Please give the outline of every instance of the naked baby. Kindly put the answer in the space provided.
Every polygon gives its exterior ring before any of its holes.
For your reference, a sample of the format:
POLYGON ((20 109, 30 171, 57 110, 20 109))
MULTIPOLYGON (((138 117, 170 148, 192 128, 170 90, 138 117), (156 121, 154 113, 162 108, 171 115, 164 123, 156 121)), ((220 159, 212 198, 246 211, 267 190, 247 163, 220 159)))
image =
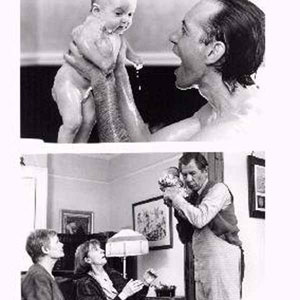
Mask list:
MULTIPOLYGON (((128 43, 122 35, 131 25, 134 12, 135 12, 137 0, 92 0, 90 13, 87 17, 84 23, 74 29, 72 35, 74 41, 78 49, 83 56, 101 69, 109 73, 113 67, 117 59, 122 44, 126 44, 126 58, 134 64, 136 68, 142 68, 142 61, 134 52, 128 43), (101 50, 101 55, 98 54, 101 50)), ((52 90, 53 97, 57 104, 63 123, 60 128, 58 134, 58 143, 84 143, 88 142, 89 137, 96 120, 95 113, 95 105, 92 91, 90 81, 77 72, 71 65, 65 62, 57 72, 52 90)))
MULTIPOLYGON (((169 167, 168 169, 164 171, 162 175, 159 179, 158 181, 159 187, 162 192, 165 192, 166 188, 171 187, 177 187, 180 194, 185 198, 187 198, 191 192, 185 185, 183 181, 180 177, 180 172, 178 168, 176 167, 169 167)), ((167 200, 164 200, 165 204, 170 205, 167 200)))

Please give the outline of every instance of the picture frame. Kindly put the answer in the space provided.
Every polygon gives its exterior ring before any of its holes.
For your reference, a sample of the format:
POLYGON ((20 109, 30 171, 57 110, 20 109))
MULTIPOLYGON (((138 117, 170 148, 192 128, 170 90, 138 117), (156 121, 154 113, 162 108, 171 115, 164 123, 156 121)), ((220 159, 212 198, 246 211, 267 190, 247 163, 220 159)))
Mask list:
POLYGON ((92 234, 94 229, 93 230, 94 224, 94 213, 90 211, 82 211, 74 210, 62 209, 60 218, 61 222, 61 233, 70 234, 92 234))
POLYGON ((164 203, 163 196, 160 196, 152 198, 139 202, 132 204, 133 216, 133 226, 134 230, 144 235, 147 239, 149 243, 149 249, 152 250, 168 249, 173 247, 173 241, 172 218, 172 208, 165 205, 164 203))
POLYGON ((252 155, 247 156, 248 176, 248 189, 249 197, 248 195, 249 215, 250 217, 257 218, 265 219, 266 207, 265 184, 265 160, 261 158, 256 157, 252 155))

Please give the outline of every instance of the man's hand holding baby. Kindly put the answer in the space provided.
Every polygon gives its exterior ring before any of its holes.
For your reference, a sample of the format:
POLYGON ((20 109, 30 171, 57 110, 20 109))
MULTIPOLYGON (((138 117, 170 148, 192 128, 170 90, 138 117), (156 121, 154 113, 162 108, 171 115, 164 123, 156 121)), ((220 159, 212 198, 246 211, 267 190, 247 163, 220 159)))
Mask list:
POLYGON ((70 46, 71 53, 76 54, 71 50, 75 48, 74 47, 74 43, 77 48, 78 52, 88 61, 96 65, 100 70, 103 74, 107 75, 111 73, 115 67, 115 62, 113 56, 113 47, 112 43, 107 35, 107 34, 103 28, 99 32, 99 39, 96 40, 90 39, 82 34, 80 28, 73 30, 72 34, 73 42, 73 47, 70 46))

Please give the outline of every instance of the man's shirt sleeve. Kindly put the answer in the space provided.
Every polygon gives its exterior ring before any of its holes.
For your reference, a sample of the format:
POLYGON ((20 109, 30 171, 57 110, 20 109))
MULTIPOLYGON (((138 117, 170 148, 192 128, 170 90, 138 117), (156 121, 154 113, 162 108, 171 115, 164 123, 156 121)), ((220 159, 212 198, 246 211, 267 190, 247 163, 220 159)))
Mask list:
POLYGON ((231 202, 231 197, 230 193, 228 189, 223 183, 218 183, 212 187, 202 201, 201 204, 196 207, 192 205, 182 198, 180 197, 176 198, 173 202, 174 208, 182 211, 190 223, 195 227, 200 229, 209 223, 217 214, 220 210, 226 208, 231 202))

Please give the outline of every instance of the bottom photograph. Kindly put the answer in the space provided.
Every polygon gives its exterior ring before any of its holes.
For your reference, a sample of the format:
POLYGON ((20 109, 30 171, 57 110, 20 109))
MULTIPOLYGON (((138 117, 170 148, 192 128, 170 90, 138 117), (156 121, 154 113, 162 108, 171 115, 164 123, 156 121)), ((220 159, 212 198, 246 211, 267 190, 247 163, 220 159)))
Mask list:
POLYGON ((260 299, 264 292, 265 248, 265 221, 266 207, 265 184, 265 151, 246 152, 124 153, 101 153, 25 154, 20 157, 21 178, 20 193, 20 207, 22 214, 20 233, 23 245, 21 270, 21 299, 87 300, 94 299, 140 299, 217 300, 260 299))

